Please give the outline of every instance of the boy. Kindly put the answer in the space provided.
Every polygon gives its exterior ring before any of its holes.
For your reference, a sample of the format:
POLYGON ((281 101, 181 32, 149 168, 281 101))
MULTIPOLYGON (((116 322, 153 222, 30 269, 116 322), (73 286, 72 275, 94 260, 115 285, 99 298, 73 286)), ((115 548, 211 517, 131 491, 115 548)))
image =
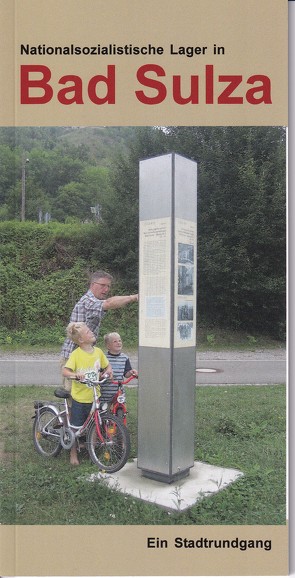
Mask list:
MULTIPOLYGON (((74 379, 72 383, 72 391, 71 424, 75 426, 81 426, 85 421, 91 409, 93 398, 92 388, 78 381, 87 378, 94 380, 99 379, 100 373, 106 372, 113 380, 113 370, 102 350, 94 346, 96 339, 93 333, 84 322, 71 322, 67 328, 67 335, 78 347, 71 353, 62 371, 63 376, 74 379)), ((76 444, 70 450, 70 463, 73 465, 79 465, 76 444)), ((98 395, 100 395, 100 390, 98 385, 97 388, 98 395)))
MULTIPOLYGON (((106 356, 112 367, 113 373, 113 379, 116 381, 120 381, 133 375, 138 378, 138 372, 132 368, 130 360, 126 354, 122 352, 122 341, 120 335, 115 332, 105 334, 104 340, 107 350, 106 356)), ((101 401, 110 403, 117 390, 117 385, 116 385, 109 382, 101 386, 101 401)))

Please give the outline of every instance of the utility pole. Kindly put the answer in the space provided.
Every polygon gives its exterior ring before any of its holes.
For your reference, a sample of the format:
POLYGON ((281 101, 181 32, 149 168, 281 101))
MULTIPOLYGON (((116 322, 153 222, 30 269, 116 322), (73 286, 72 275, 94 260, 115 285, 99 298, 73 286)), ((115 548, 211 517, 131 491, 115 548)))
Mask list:
POLYGON ((21 199, 21 221, 25 221, 25 212, 26 192, 26 166, 29 162, 29 158, 23 158, 22 165, 22 180, 21 199))

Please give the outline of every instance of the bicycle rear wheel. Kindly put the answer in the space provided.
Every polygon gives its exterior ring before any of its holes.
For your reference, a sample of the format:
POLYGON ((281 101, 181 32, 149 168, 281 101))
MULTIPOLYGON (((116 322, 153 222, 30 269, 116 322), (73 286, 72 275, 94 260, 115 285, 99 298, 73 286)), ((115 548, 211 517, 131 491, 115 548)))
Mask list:
POLYGON ((99 469, 109 473, 115 472, 121 469, 127 461, 130 453, 130 436, 127 429, 117 417, 108 415, 102 416, 101 415, 102 423, 100 427, 103 439, 103 443, 100 439, 97 434, 95 422, 92 425, 88 434, 88 449, 90 457, 93 463, 99 467, 99 469))
POLYGON ((44 457, 56 457, 60 452, 62 448, 60 438, 59 429, 55 429, 59 422, 53 409, 49 407, 43 407, 36 415, 33 425, 33 440, 35 448, 39 454, 40 454, 44 457))

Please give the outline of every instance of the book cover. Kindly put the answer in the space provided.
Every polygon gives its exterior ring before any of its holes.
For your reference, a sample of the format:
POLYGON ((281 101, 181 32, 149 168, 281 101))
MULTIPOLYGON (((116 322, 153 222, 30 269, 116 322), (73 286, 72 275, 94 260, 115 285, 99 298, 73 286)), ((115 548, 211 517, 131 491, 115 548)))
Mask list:
MULTIPOLYGON (((249 131, 254 127, 281 127, 283 133, 288 125, 288 2, 284 0, 123 0, 50 0, 0 0, 1 24, 0 109, 0 127, 80 127, 155 127, 159 129, 189 127, 243 127, 249 131)), ((222 575, 288 575, 288 531, 287 508, 284 523, 250 523, 227 524, 227 515, 213 523, 199 525, 196 516, 188 517, 174 523, 153 520, 146 525, 130 520, 127 497, 122 523, 79 525, 74 518, 71 523, 34 524, 29 521, 22 524, 1 523, 1 575, 6 576, 222 575)), ((177 266, 181 279, 188 279, 195 261, 195 226, 182 221, 176 222, 176 237, 179 247, 177 266)), ((194 303, 195 291, 181 294, 178 306, 178 338, 180 347, 185 331, 195 330, 194 303)), ((152 239, 158 247, 168 229, 166 220, 162 218, 161 231, 151 220, 142 231, 142 248, 146 239, 152 239)), ((149 300, 150 320, 163 306, 163 302, 149 300)), ((241 490, 240 501, 251 503, 250 487, 248 483, 245 496, 241 490)), ((21 483, 16 469, 15 480, 19 495, 21 483)), ((175 494, 175 498, 181 512, 181 496, 175 494)), ((155 347, 161 346, 161 339, 157 333, 155 347)), ((286 496, 286 487, 281 486, 281 495, 286 496)))

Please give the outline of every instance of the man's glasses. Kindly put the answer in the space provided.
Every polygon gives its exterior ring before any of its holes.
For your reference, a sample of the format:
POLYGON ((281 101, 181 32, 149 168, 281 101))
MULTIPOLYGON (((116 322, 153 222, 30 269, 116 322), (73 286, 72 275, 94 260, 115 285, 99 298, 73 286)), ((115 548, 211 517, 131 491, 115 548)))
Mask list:
POLYGON ((97 284, 101 286, 102 287, 109 289, 111 288, 111 285, 105 284, 98 282, 93 282, 93 284, 97 284))

